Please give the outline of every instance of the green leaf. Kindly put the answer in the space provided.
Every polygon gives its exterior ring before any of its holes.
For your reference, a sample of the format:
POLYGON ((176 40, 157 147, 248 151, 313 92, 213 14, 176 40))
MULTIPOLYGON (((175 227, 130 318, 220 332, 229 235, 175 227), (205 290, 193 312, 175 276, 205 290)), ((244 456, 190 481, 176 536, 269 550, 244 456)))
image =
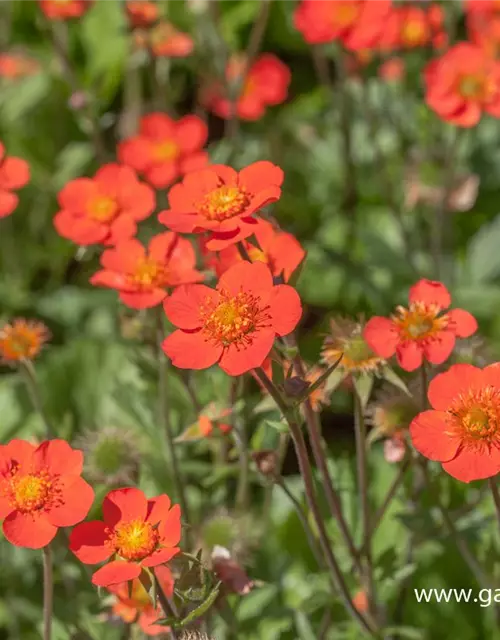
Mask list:
POLYGON ((353 383, 360 399, 361 405, 363 410, 365 409, 369 399, 373 386, 374 379, 372 375, 363 373, 353 376, 353 383))
POLYGON ((270 427, 276 430, 281 433, 287 433, 289 430, 288 424, 284 421, 266 420, 266 424, 270 427))
POLYGON ((425 637, 424 632, 421 630, 416 628, 403 626, 398 626, 396 627, 391 627, 384 629, 384 637, 398 636, 401 638, 409 640, 423 640, 425 637))
POLYGON ((400 389, 410 396, 412 395, 408 389, 406 384, 394 371, 391 367, 385 366, 382 370, 381 374, 384 379, 388 382, 400 389))
POLYGON ((497 247, 500 247, 500 215, 498 215, 488 224, 484 224, 472 238, 468 244, 465 264, 464 274, 470 284, 477 284, 489 281, 500 274, 500 252, 497 247))

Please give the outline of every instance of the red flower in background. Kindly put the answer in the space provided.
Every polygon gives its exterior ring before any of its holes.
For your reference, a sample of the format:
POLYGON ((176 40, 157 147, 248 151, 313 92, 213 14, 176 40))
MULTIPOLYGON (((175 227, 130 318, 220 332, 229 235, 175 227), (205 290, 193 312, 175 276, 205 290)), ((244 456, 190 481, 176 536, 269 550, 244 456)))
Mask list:
POLYGON ((39 0, 40 8, 47 18, 58 20, 64 20, 81 17, 91 6, 94 0, 39 0))
POLYGON ((444 28, 444 16, 442 6, 435 4, 426 7, 408 6, 400 6, 392 8, 380 40, 379 45, 382 50, 390 50, 403 48, 407 49, 425 46, 429 44, 440 47, 446 44, 447 38, 444 28))
MULTIPOLYGON (((258 246, 247 241, 242 241, 244 247, 247 252, 251 262, 263 262, 268 265, 274 277, 282 277, 286 283, 305 258, 305 251, 293 235, 275 228, 271 222, 259 219, 255 227, 254 233, 258 246)), ((229 268, 243 259, 236 245, 232 245, 216 254, 209 252, 205 257, 205 261, 208 267, 214 269, 218 278, 229 268)))
POLYGON ((229 375, 240 375, 261 365, 271 350, 276 336, 286 335, 293 331, 301 317, 301 304, 297 292, 288 285, 273 286, 272 275, 268 267, 262 263, 241 262, 227 270, 220 279, 215 290, 203 285, 189 285, 177 288, 164 303, 164 309, 168 319, 179 329, 167 337, 163 344, 163 349, 174 365, 184 369, 205 369, 216 363, 229 375))
MULTIPOLYGON (((266 107, 281 104, 286 100, 291 77, 290 69, 273 54, 261 54, 250 67, 243 82, 236 105, 236 113, 239 118, 245 120, 258 120, 264 115, 266 107)), ((227 119, 232 117, 233 105, 227 95, 224 87, 216 85, 210 88, 202 98, 210 110, 220 117, 227 119)), ((241 56, 234 56, 229 62, 226 71, 226 78, 230 83, 239 84, 246 67, 246 59, 241 56)))
POLYGON ((294 14, 294 25, 302 34, 306 42, 310 44, 320 44, 340 40, 347 49, 354 50, 372 48, 377 45, 380 37, 384 33, 391 8, 391 0, 302 0, 294 14))
POLYGON ((496 363, 481 369, 468 364, 458 364, 451 366, 449 370, 436 376, 429 384, 428 398, 433 409, 419 414, 415 417, 410 426, 410 432, 414 447, 425 457, 442 462, 443 469, 452 476, 464 482, 492 477, 500 473, 500 364, 496 363))
POLYGON ((3 532, 8 541, 17 546, 37 549, 48 545, 56 535, 59 527, 73 526, 86 517, 94 499, 94 491, 81 477, 83 465, 83 455, 81 451, 72 449, 67 442, 60 440, 45 441, 36 447, 32 444, 23 440, 14 439, 5 445, 0 445, 0 518, 4 519, 3 532))
POLYGON ((104 521, 91 521, 83 523, 74 528, 71 534, 69 546, 72 552, 85 564, 96 564, 108 560, 111 556, 115 558, 96 571, 91 579, 94 585, 107 587, 138 578, 143 568, 153 568, 166 563, 179 552, 178 544, 181 536, 180 506, 172 504, 166 494, 147 500, 143 492, 135 488, 124 488, 110 491, 104 499, 102 507, 104 521))
POLYGON ((443 120, 462 127, 471 127, 476 125, 480 119, 483 111, 495 117, 500 117, 500 63, 488 57, 480 47, 470 43, 462 42, 449 49, 442 57, 429 63, 425 70, 426 102, 443 120))
POLYGON ((108 164, 99 169, 93 178, 79 178, 69 182, 59 193, 58 200, 61 209, 54 218, 54 225, 61 236, 81 245, 100 244, 114 244, 135 234, 137 230, 137 222, 146 219, 155 209, 155 195, 151 187, 139 181, 134 171, 129 167, 116 164, 108 164))
MULTIPOLYGON (((155 636, 167 633, 169 628, 154 623, 163 618, 164 614, 159 603, 155 606, 146 590, 139 580, 135 579, 131 584, 127 582, 111 586, 107 589, 116 596, 117 600, 112 607, 112 612, 128 624, 136 622, 144 633, 149 636, 155 636)), ((159 566, 155 568, 154 572, 162 590, 166 597, 172 597, 174 581, 170 569, 166 566, 159 566)))
POLYGON ((0 77, 12 80, 17 80, 37 73, 40 69, 40 65, 38 61, 20 52, 0 53, 0 77))
POLYGON ((50 339, 50 334, 47 328, 43 323, 35 321, 30 321, 20 318, 16 318, 10 324, 8 323, 0 327, 0 362, 8 364, 16 364, 25 360, 32 360, 38 356, 43 346, 50 339))
POLYGON ((388 358, 396 354, 400 366, 407 371, 412 371, 420 367, 424 358, 434 364, 441 364, 450 356, 455 344, 456 337, 464 338, 472 335, 477 329, 477 322, 469 312, 461 309, 446 311, 451 303, 450 295, 445 286, 439 282, 423 279, 411 287, 409 297, 410 304, 408 309, 401 306, 397 307, 395 313, 391 318, 375 317, 370 319, 364 328, 364 337, 369 346, 377 355, 388 358))
POLYGON ((398 81, 402 79, 405 74, 405 63, 403 59, 398 57, 394 57, 387 60, 379 66, 378 73, 381 78, 387 81, 398 81))
POLYGON ((203 167, 208 164, 208 153, 201 150, 207 141, 208 131, 206 124, 199 117, 188 115, 176 121, 165 114, 159 113, 153 113, 141 118, 139 134, 124 141, 118 146, 118 154, 120 161, 143 174, 148 182, 157 188, 164 188, 170 185, 180 176, 203 167))
POLYGON ((196 256, 190 241, 173 233, 167 232, 155 236, 150 241, 147 252, 142 244, 134 238, 119 242, 114 248, 104 251, 101 257, 101 264, 104 268, 91 277, 91 284, 115 289, 119 292, 121 301, 128 306, 137 309, 153 307, 161 303, 166 296, 168 288, 203 280, 203 274, 196 270, 196 256))
POLYGON ((211 251, 217 251, 248 237, 255 232, 257 221, 253 216, 258 210, 280 198, 283 173, 280 168, 267 161, 260 161, 248 166, 239 172, 225 165, 214 165, 202 170, 193 172, 185 176, 182 182, 174 186, 168 194, 170 209, 160 212, 158 218, 161 223, 175 231, 182 233, 201 233, 207 231, 212 233, 205 247, 211 251))
POLYGON ((153 55, 157 57, 186 57, 190 55, 194 48, 194 41, 189 35, 180 31, 171 23, 164 21, 155 26, 150 32, 148 43, 153 55))
POLYGON ((159 17, 159 8, 157 3, 146 0, 132 0, 126 2, 125 7, 129 22, 133 28, 144 28, 149 27, 157 21, 159 17))
POLYGON ((0 218, 5 217, 13 212, 17 206, 19 201, 18 196, 13 192, 25 186, 28 182, 30 178, 30 172, 28 163, 23 159, 16 157, 9 157, 5 155, 5 146, 0 142, 0 218))

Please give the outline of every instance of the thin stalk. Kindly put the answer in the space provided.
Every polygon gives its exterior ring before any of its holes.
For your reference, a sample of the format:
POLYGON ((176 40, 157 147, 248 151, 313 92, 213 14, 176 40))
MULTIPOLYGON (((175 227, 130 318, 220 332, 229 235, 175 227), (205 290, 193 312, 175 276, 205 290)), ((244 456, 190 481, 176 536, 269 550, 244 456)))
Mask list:
MULTIPOLYGON (((323 487, 328 505, 332 515, 336 521, 343 540, 352 558, 355 567, 359 574, 362 575, 363 569, 356 547, 343 513, 341 500, 333 485, 328 468, 325 449, 321 435, 321 429, 318 415, 313 409, 308 398, 304 403, 304 414, 309 438, 315 462, 320 472, 323 487)), ((294 367, 301 378, 305 378, 305 369, 300 356, 296 356, 293 361, 294 367)), ((297 343, 294 335, 288 337, 291 347, 297 347, 297 343)))
POLYGON ((304 483, 306 498, 317 528, 320 543, 328 567, 332 585, 342 601, 347 612, 360 626, 365 631, 373 637, 378 637, 378 630, 374 621, 369 616, 358 611, 354 605, 346 582, 334 555, 315 493, 313 474, 309 460, 303 434, 300 427, 291 416, 289 408, 278 390, 262 369, 256 369, 256 374, 275 401, 288 423, 298 460, 300 472, 304 483))
MULTIPOLYGON (((162 349, 162 344, 164 337, 163 320, 161 310, 159 308, 156 315, 157 325, 157 346, 158 376, 158 395, 159 413, 164 427, 169 453, 171 467, 174 484, 184 518, 188 523, 191 522, 188 503, 185 491, 185 487, 178 460, 170 418, 168 402, 168 390, 167 371, 168 363, 165 355, 162 349)), ((189 528, 187 528, 187 536, 189 540, 189 528)))
POLYGON ((411 463, 411 458, 407 457, 400 466, 398 471, 382 503, 373 516, 371 520, 369 529, 364 538, 363 543, 359 551, 360 555, 364 554, 366 545, 369 544, 379 526, 402 483, 411 463))
POLYGON ((373 564, 371 546, 371 540, 369 533, 371 528, 370 515, 370 508, 368 490, 368 469, 366 435, 366 428, 361 400, 357 392, 354 390, 354 414, 356 449, 356 467, 358 487, 358 492, 360 496, 360 517, 362 529, 362 538, 365 542, 364 547, 364 561, 363 582, 369 605, 370 610, 374 615, 377 609, 375 599, 373 573, 373 564))
POLYGON ((43 640, 51 640, 52 634, 53 593, 53 579, 52 556, 51 547, 48 545, 42 549, 43 555, 43 640))
POLYGON ((54 438, 55 434, 51 426, 44 408, 39 389, 38 381, 36 375, 35 369, 31 361, 27 360, 23 360, 20 364, 20 371, 25 383, 33 406, 35 410, 39 415, 42 420, 44 425, 46 438, 54 438))
POLYGON ((492 495, 495 507, 497 519, 500 527, 500 494, 497 483, 496 478, 488 478, 488 482, 492 495))
MULTIPOLYGON (((154 577, 155 583, 155 587, 156 593, 162 609, 166 617, 177 617, 177 613, 173 604, 166 595, 161 586, 156 576, 154 577)), ((167 636, 172 640, 177 640, 177 635, 171 627, 167 636)))

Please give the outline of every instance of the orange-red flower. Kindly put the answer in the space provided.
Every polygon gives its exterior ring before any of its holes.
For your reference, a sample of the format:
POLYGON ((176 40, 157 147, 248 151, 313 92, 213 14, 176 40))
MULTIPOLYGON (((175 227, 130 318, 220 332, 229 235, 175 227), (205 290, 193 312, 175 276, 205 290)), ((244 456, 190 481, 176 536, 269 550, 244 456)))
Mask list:
POLYGON ((92 504, 94 497, 94 491, 81 477, 83 462, 82 451, 72 449, 67 442, 60 440, 45 441, 36 447, 32 444, 23 440, 14 439, 5 445, 0 445, 0 518, 4 519, 3 532, 8 541, 17 546, 31 548, 41 548, 50 543, 55 536, 59 527, 73 526, 85 518, 92 504))
MULTIPOLYGON (((148 593, 139 579, 134 579, 131 585, 127 582, 111 586, 107 589, 118 598, 112 607, 112 612, 128 624, 137 623, 145 635, 154 636, 165 634, 169 629, 164 626, 155 624, 164 614, 159 603, 153 603, 148 593)), ((154 571, 156 577, 164 594, 170 598, 173 594, 174 581, 170 569, 166 566, 157 566, 154 571)))
POLYGON ((0 362, 12 364, 25 360, 32 360, 37 357, 45 342, 50 338, 50 334, 47 328, 43 323, 35 321, 27 321, 21 318, 17 318, 10 324, 6 324, 0 328, 0 362))
MULTIPOLYGON (((245 70, 247 62, 244 56, 235 56, 230 59, 226 71, 226 77, 229 83, 237 86, 242 82, 235 107, 236 115, 243 120, 259 120, 264 114, 267 106, 272 106, 280 104, 286 100, 291 77, 290 69, 273 54, 262 54, 251 65, 242 81, 241 77, 245 70)), ((215 85, 207 90, 205 100, 208 108, 221 118, 229 119, 233 116, 234 106, 223 86, 215 85)))
POLYGON ((425 46, 429 44, 440 47, 446 43, 446 35, 443 29, 444 17, 442 6, 436 4, 432 4, 426 7, 408 6, 393 7, 388 17, 387 22, 379 43, 380 48, 384 50, 398 49, 403 48, 408 49, 425 46))
POLYGON ((170 209, 160 212, 158 218, 161 223, 173 230, 182 233, 198 233, 210 231, 211 235, 206 245, 209 251, 220 251, 226 247, 250 236, 256 229, 257 220, 253 216, 258 210, 280 198, 283 172, 278 166, 266 161, 261 161, 249 165, 239 172, 225 165, 214 165, 203 170, 193 172, 185 176, 182 182, 174 186, 168 194, 170 209))
POLYGON ((133 28, 142 28, 149 27, 157 21, 159 17, 159 8, 156 2, 145 0, 130 0, 126 2, 125 6, 129 22, 133 28))
POLYGON ((300 319, 302 311, 299 296, 293 288, 287 285, 274 286, 271 272, 264 263, 240 262, 226 271, 220 279, 215 290, 203 285, 190 285, 179 287, 164 303, 165 312, 169 320, 179 329, 166 338, 162 347, 175 366, 187 369, 205 369, 216 363, 229 375, 237 376, 262 365, 273 346, 276 336, 284 336, 293 331, 300 319))
MULTIPOLYGON (((244 247, 251 262, 265 262, 269 267, 274 277, 282 277, 286 283, 305 258, 305 252, 299 242, 292 234, 276 229, 273 224, 265 220, 259 219, 255 229, 254 234, 258 244, 256 245, 246 240, 242 241, 244 247)), ((208 267, 215 270, 218 278, 229 268, 243 259, 236 246, 232 245, 216 254, 209 252, 205 257, 205 261, 208 267)))
POLYGON ((34 59, 20 52, 6 52, 4 53, 0 53, 0 78, 5 78, 11 80, 16 80, 37 73, 40 69, 39 63, 34 59))
POLYGON ((384 358, 388 358, 396 354, 400 366, 408 372, 420 367, 424 358, 434 364, 441 364, 450 356, 455 344, 456 337, 470 337, 477 329, 477 322, 470 313, 462 309, 447 310, 451 303, 450 293, 442 283, 423 279, 411 287, 409 295, 409 308, 398 306, 392 318, 374 317, 369 320, 364 330, 364 338, 373 351, 384 358))
POLYGON ((294 25, 302 34, 306 42, 310 44, 320 44, 340 40, 346 48, 353 50, 372 48, 376 45, 386 26, 386 22, 391 9, 391 0, 386 0, 302 0, 294 14, 294 25))
POLYGON ((171 505, 170 499, 164 494, 148 500, 143 492, 136 488, 123 488, 109 492, 104 499, 102 507, 104 521, 89 521, 76 526, 71 534, 69 546, 73 553, 85 564, 96 564, 114 558, 94 573, 92 579, 93 584, 106 587, 138 578, 143 568, 153 568, 166 563, 179 552, 178 544, 181 536, 180 505, 171 505))
POLYGON ((93 275, 90 281, 92 285, 112 288, 119 291, 121 301, 128 306, 137 309, 153 307, 161 303, 167 295, 168 288, 203 280, 203 274, 196 270, 196 256, 190 241, 174 233, 167 232, 154 236, 149 243, 147 252, 138 239, 133 238, 119 242, 116 246, 103 252, 101 258, 102 270, 93 275))
POLYGON ((118 146, 118 153, 120 161, 143 174, 148 182, 157 188, 164 188, 170 185, 180 176, 203 167, 208 164, 208 154, 201 150, 207 141, 208 133, 207 126, 200 118, 190 115, 184 117, 177 121, 162 113, 153 113, 141 118, 139 134, 124 141, 118 146))
POLYGON ((194 41, 189 35, 180 31, 170 22, 163 21, 152 28, 149 34, 148 44, 152 54, 157 57, 186 57, 190 55, 194 48, 194 41))
POLYGON ((399 81, 404 77, 405 73, 405 63, 403 59, 399 57, 394 57, 387 60, 379 66, 378 73, 381 78, 387 81, 399 81))
POLYGON ((5 217, 13 212, 17 205, 19 200, 17 195, 12 192, 21 188, 26 185, 30 178, 29 164, 21 158, 6 156, 4 146, 0 141, 0 218, 5 217))
POLYGON ((479 47, 470 43, 462 42, 449 49, 442 57, 429 63, 425 70, 426 96, 426 102, 443 120, 462 127, 473 127, 478 123, 483 111, 495 117, 500 117, 500 62, 491 58, 479 47))
POLYGON ((61 209, 53 219, 58 234, 81 245, 102 244, 111 245, 135 235, 137 228, 137 222, 146 219, 155 209, 155 195, 151 187, 139 181, 134 171, 129 167, 116 164, 108 164, 99 169, 93 178, 79 178, 69 182, 59 193, 58 200, 61 209))
POLYGON ((413 444, 418 451, 427 458, 441 462, 444 470, 455 478, 465 482, 491 477, 500 473, 500 362, 481 369, 468 364, 455 364, 447 372, 440 374, 431 380, 428 391, 428 399, 433 409, 419 414, 410 425, 410 432, 413 444))
POLYGON ((81 17, 91 6, 94 0, 39 0, 40 8, 47 18, 58 20, 64 20, 81 17))

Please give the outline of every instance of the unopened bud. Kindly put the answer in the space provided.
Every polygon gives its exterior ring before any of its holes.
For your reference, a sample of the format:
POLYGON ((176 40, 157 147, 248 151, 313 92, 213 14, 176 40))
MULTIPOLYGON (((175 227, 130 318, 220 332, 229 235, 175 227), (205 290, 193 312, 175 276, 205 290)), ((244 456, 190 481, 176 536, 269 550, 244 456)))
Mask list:
POLYGON ((256 465, 259 472, 266 477, 272 477, 276 474, 278 463, 278 457, 276 451, 270 449, 252 452, 252 458, 256 465))
POLYGON ((306 392, 311 383, 298 376, 294 376, 284 381, 283 388, 286 395, 291 398, 301 398, 306 392))

